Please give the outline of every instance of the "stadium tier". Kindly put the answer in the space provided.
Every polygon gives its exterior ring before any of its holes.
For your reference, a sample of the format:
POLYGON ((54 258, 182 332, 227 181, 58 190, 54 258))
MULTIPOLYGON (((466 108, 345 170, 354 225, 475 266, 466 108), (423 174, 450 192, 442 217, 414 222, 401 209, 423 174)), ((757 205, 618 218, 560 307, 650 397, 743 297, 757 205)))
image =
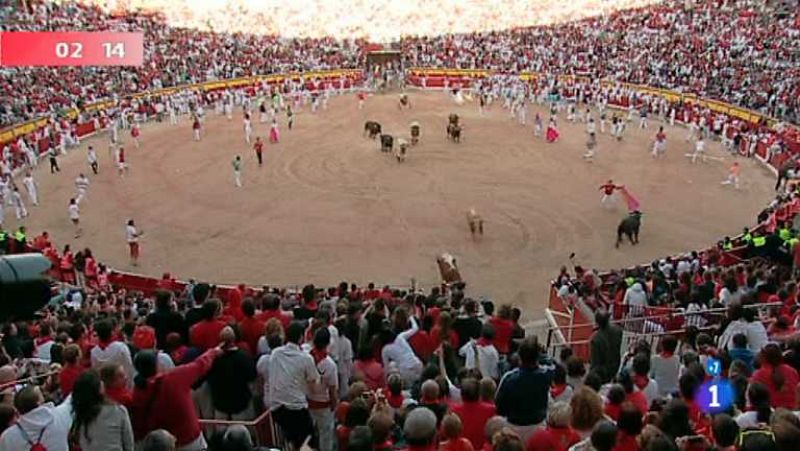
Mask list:
MULTIPOLYGON (((442 3, 478 15, 466 24, 449 24, 440 10, 422 25, 370 32, 362 11, 331 11, 329 4, 315 14, 284 12, 271 18, 230 2, 220 17, 209 11, 180 12, 192 3, 114 2, 102 9, 87 2, 25 0, 0 3, 2 31, 143 31, 145 64, 137 66, 67 67, 0 67, 0 313, 0 450, 257 450, 261 449, 530 451, 795 450, 800 442, 800 303, 798 293, 800 182, 800 13, 790 1, 700 0, 585 3, 603 14, 577 14, 576 5, 532 1, 530 16, 514 17, 499 3, 488 8, 442 3), (544 313, 494 296, 476 298, 451 254, 438 254, 439 282, 430 288, 360 285, 347 280, 333 286, 237 286, 137 272, 141 227, 127 219, 124 236, 131 267, 116 269, 101 263, 105 256, 54 240, 45 230, 26 230, 27 204, 39 205, 35 175, 46 170, 60 178, 59 160, 80 152, 93 172, 74 179, 76 195, 69 199, 67 228, 78 239, 83 233, 82 210, 99 158, 87 140, 109 138, 109 160, 121 181, 129 172, 120 134, 138 150, 140 133, 190 118, 192 142, 200 142, 209 121, 241 115, 245 140, 262 165, 262 141, 251 142, 252 122, 269 125, 269 145, 280 143, 278 122, 290 129, 298 111, 326 109, 332 96, 351 96, 362 112, 368 97, 397 96, 400 115, 420 98, 434 105, 433 91, 459 107, 475 103, 469 127, 457 113, 442 116, 442 142, 461 147, 462 132, 497 111, 531 130, 536 145, 549 146, 578 127, 587 152, 575 164, 595 164, 599 135, 619 145, 627 127, 659 130, 645 151, 654 163, 666 158, 666 128, 686 130, 686 165, 732 161, 721 186, 740 189, 740 165, 756 162, 777 179, 772 198, 739 235, 722 237, 702 248, 619 269, 585 267, 574 254, 552 281, 544 313), (40 266, 11 256, 32 254, 51 262, 46 275, 31 274, 40 266), (389 37, 423 29, 422 33, 378 45, 360 36, 389 37), (47 303, 34 314, 14 304, 47 303), (16 213, 16 227, 4 227, 7 210, 16 213), (52 281, 52 297, 32 293, 52 281), (537 11, 552 24, 532 26, 537 11), (427 33, 441 26, 459 33, 427 33), (530 128, 526 121, 529 108, 536 112, 530 128)), ((616 229, 616 248, 638 245, 643 212, 628 186, 609 181, 600 186, 603 207, 617 199, 628 208, 616 229)), ((362 133, 400 165, 420 138, 420 123, 411 121, 409 138, 388 135, 379 122, 366 121, 362 133)), ((465 214, 473 244, 478 247, 493 221, 471 208, 465 214)), ((242 188, 241 158, 229 159, 236 189, 242 188)), ((407 8, 393 12, 406 20, 425 19, 407 8)), ((508 9, 524 11, 526 2, 508 2, 508 9)))

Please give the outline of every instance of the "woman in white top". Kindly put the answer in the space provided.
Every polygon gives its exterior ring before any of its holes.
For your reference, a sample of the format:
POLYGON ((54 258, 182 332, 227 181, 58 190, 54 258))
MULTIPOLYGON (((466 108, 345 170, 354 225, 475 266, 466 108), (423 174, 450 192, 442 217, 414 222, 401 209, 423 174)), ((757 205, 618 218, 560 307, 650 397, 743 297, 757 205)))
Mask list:
POLYGON ((411 328, 408 329, 398 334, 388 328, 381 331, 380 338, 384 345, 382 352, 382 359, 385 372, 388 374, 392 372, 392 368, 399 373, 404 382, 404 386, 410 388, 413 383, 421 376, 423 365, 412 349, 408 341, 419 329, 416 321, 414 317, 410 317, 411 328))

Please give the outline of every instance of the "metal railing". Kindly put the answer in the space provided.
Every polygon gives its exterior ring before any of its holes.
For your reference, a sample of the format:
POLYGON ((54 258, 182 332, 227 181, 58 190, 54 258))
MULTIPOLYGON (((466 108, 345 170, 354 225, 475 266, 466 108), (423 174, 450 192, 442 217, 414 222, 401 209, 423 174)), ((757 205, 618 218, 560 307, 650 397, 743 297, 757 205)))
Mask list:
MULTIPOLYGON (((654 347, 657 343, 656 339, 668 335, 682 337, 687 331, 689 326, 693 326, 700 332, 715 330, 718 326, 719 320, 727 314, 727 307, 691 312, 680 310, 647 316, 627 317, 617 320, 612 320, 611 323, 620 326, 624 332, 622 347, 623 352, 631 345, 641 340, 648 341, 654 347), (663 319, 678 320, 673 323, 680 326, 675 328, 664 327, 663 319), (700 317, 704 322, 692 320, 700 317)), ((588 356, 590 339, 572 340, 575 330, 584 329, 594 330, 596 326, 594 322, 562 325, 553 325, 547 329, 546 342, 546 348, 549 354, 554 356, 563 348, 570 347, 577 356, 588 356)), ((744 309, 768 310, 774 308, 780 308, 783 304, 779 302, 743 305, 744 309)), ((773 317, 758 319, 766 325, 775 321, 773 317)), ((549 311, 550 315, 570 316, 564 313, 549 311)), ((555 318, 548 318, 548 321, 555 321, 555 318)))
POLYGON ((250 432, 254 439, 255 446, 273 447, 283 449, 283 440, 281 435, 272 418, 270 411, 266 411, 252 420, 235 420, 213 419, 200 419, 199 421, 201 428, 206 434, 207 437, 213 435, 214 431, 221 428, 223 429, 237 425, 246 427, 250 432))

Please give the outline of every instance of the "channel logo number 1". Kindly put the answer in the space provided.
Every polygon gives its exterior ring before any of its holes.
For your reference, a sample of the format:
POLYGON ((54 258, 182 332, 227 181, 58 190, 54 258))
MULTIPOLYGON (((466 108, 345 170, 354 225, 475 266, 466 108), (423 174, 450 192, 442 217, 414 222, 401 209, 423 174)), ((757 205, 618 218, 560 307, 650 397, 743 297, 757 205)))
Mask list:
POLYGON ((732 404, 735 398, 733 388, 727 379, 720 377, 722 368, 722 364, 720 360, 715 358, 709 358, 706 363, 706 372, 713 378, 701 385, 696 395, 696 400, 699 407, 705 412, 711 414, 718 413, 727 410, 732 404))

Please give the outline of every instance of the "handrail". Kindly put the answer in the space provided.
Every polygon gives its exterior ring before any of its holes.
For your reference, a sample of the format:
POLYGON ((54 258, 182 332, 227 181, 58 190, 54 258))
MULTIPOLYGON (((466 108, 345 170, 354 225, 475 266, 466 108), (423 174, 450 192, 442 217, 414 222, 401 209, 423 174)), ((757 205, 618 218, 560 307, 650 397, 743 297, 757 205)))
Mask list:
POLYGON ((267 410, 253 420, 235 420, 213 419, 199 419, 199 423, 202 425, 211 426, 219 426, 242 425, 248 427, 253 427, 258 425, 268 418, 271 412, 267 410))
MULTIPOLYGON (((613 324, 622 324, 632 322, 639 322, 670 317, 692 317, 704 315, 711 315, 726 314, 728 310, 727 306, 721 308, 717 308, 691 312, 676 309, 672 312, 663 313, 645 316, 633 317, 628 317, 609 321, 613 324)), ((777 307, 781 307, 783 304, 779 302, 773 302, 771 303, 763 303, 743 305, 741 306, 746 309, 757 309, 777 307)), ((586 322, 560 327, 551 327, 548 329, 565 329, 585 327, 594 327, 596 323, 590 322, 586 322)), ((650 307, 653 308, 660 308, 658 307, 650 307)))
POLYGON ((61 370, 56 370, 45 373, 31 376, 10 381, 0 384, 0 390, 3 390, 7 388, 22 384, 33 382, 40 379, 43 379, 59 374, 61 370))

